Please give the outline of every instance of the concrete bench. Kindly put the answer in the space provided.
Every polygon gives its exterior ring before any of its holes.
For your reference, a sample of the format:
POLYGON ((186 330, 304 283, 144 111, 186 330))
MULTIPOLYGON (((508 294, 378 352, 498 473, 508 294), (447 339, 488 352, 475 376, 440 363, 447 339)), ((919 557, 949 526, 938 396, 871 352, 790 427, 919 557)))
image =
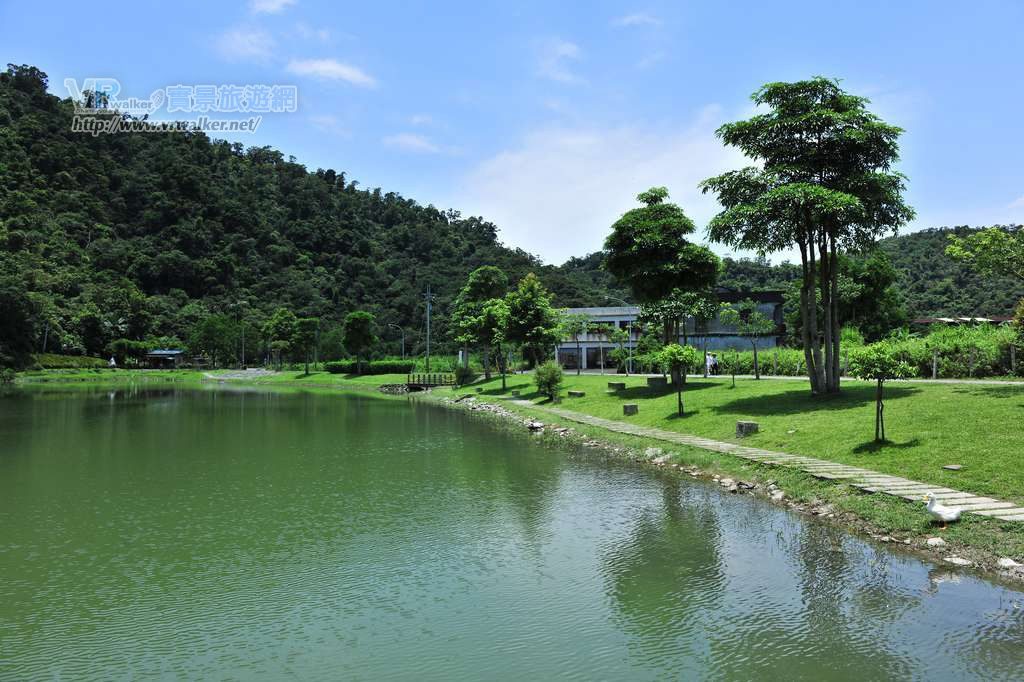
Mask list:
POLYGON ((568 397, 573 398, 580 398, 585 397, 585 392, 577 390, 569 390, 568 393, 568 397))
POLYGON ((611 391, 618 391, 625 390, 626 386, 625 382, 608 382, 608 389, 611 391))
POLYGON ((647 386, 653 388, 662 388, 667 386, 667 379, 664 377, 648 377, 646 381, 647 381, 647 386))

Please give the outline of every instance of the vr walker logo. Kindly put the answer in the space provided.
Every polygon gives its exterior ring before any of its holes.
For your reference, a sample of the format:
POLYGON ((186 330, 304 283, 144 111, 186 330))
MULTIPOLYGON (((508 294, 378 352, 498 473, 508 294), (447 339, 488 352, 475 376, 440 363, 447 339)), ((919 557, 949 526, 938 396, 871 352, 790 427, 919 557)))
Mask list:
POLYGON ((64 85, 75 104, 73 130, 94 135, 119 132, 177 132, 191 130, 218 132, 254 132, 262 120, 262 115, 244 119, 219 119, 204 115, 191 120, 167 120, 155 121, 150 118, 164 107, 167 114, 178 113, 291 113, 297 111, 297 86, 260 84, 242 85, 229 84, 171 85, 155 91, 146 99, 132 97, 121 99, 121 84, 117 79, 89 77, 83 80, 81 86, 72 78, 65 79, 64 85))

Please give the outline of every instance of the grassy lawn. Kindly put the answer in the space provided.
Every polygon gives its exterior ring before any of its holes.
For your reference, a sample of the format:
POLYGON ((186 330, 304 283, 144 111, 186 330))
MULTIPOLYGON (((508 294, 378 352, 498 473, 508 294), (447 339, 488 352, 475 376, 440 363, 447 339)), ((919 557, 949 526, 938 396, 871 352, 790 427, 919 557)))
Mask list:
MULTIPOLYGON (((332 386, 345 387, 375 387, 386 384, 394 384, 405 383, 407 379, 407 374, 354 375, 348 374, 333 374, 322 371, 312 371, 307 375, 301 370, 286 370, 269 375, 244 378, 246 383, 263 384, 293 384, 312 385, 328 387, 332 386)), ((228 371, 210 371, 212 377, 222 372, 231 375, 240 373, 228 371)))
MULTIPOLYGON (((651 391, 642 377, 566 375, 561 407, 598 416, 733 442, 736 420, 759 421, 761 433, 743 440, 744 444, 836 461, 1024 504, 1024 386, 893 383, 886 386, 886 432, 891 442, 879 447, 874 444, 874 384, 846 380, 841 396, 814 400, 803 382, 738 379, 733 389, 729 378, 688 379, 685 394, 686 416, 676 415, 676 396, 672 387, 651 391), (627 401, 639 404, 639 416, 623 417, 621 405, 627 401), (627 390, 608 394, 607 381, 625 381, 627 390), (584 398, 564 398, 568 389, 586 391, 584 398), (944 464, 961 464, 960 472, 941 469, 944 464)), ((531 375, 509 376, 509 389, 520 388, 522 397, 541 404, 545 399, 534 392, 531 375)), ((500 379, 483 384, 485 394, 500 394, 500 379)))

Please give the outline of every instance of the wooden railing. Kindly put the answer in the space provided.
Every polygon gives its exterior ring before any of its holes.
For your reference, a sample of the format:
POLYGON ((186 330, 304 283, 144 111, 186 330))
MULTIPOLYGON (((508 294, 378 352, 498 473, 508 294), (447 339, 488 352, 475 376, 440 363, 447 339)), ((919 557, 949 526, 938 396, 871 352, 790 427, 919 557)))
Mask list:
POLYGON ((451 373, 419 373, 408 375, 407 380, 408 385, 413 386, 451 386, 455 385, 455 376, 451 373))

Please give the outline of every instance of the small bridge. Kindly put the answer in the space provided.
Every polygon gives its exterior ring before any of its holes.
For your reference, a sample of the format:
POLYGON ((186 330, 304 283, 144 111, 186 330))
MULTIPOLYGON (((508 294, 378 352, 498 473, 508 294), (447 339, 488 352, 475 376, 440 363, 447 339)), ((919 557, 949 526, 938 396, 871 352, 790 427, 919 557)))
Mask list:
POLYGON ((456 386, 454 373, 422 373, 420 374, 409 374, 407 377, 407 389, 410 391, 420 391, 439 386, 456 386))

